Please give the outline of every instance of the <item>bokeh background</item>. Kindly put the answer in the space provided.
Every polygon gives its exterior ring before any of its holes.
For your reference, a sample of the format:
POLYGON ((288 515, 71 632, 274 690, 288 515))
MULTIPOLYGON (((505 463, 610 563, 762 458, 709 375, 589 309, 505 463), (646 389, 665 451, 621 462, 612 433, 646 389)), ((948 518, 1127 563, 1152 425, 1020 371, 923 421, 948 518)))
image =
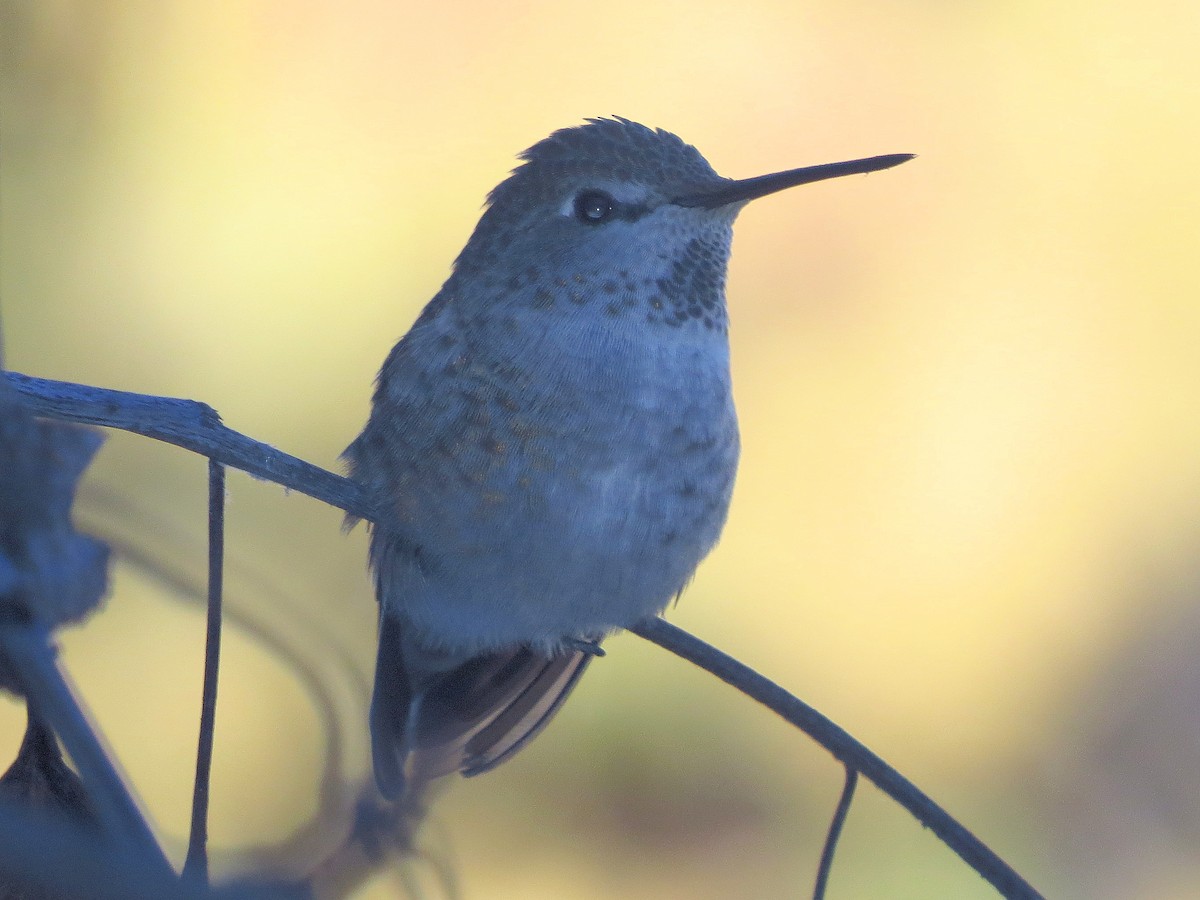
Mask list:
MULTIPOLYGON (((6 366, 29 374, 210 402, 231 426, 330 469, 363 422, 377 365, 443 281, 489 190, 534 140, 586 116, 618 114, 678 132, 729 177, 879 153, 918 152, 918 160, 886 173, 808 186, 752 205, 739 220, 729 283, 736 390, 745 434, 743 464, 726 536, 670 617, 796 691, 885 756, 1053 897, 1195 897, 1200 887, 1200 213, 1200 5, 1165 0, 995 4, 788 2, 218 3, 41 0, 1 5, 0 298, 6 366)), ((440 895, 437 871, 453 871, 463 897, 777 898, 807 896, 842 771, 823 751, 708 677, 629 636, 614 638, 552 728, 521 757, 485 778, 448 785, 421 840, 424 859, 355 879, 355 896, 440 895)), ((345 537, 337 511, 234 474, 230 482, 231 622, 221 683, 212 828, 218 871, 306 871, 341 843, 368 766, 363 724, 374 617, 362 528, 345 537)), ((175 858, 183 855, 204 627, 193 589, 203 570, 204 461, 182 451, 114 433, 88 478, 78 518, 125 549, 105 610, 64 637, 64 660, 175 858)), ((991 897, 989 888, 900 810, 865 783, 851 814, 829 892, 831 897, 991 897)), ((23 713, 9 700, 0 709, 0 759, 16 751, 23 713)))

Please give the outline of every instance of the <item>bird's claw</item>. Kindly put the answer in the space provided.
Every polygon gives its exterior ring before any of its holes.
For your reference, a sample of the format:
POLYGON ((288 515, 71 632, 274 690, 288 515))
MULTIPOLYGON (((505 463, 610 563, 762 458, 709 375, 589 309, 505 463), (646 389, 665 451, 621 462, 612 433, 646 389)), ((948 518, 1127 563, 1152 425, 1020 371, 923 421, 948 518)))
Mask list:
POLYGON ((588 640, 580 638, 565 638, 562 643, 565 648, 581 652, 596 657, 603 657, 607 654, 600 645, 598 641, 588 640))

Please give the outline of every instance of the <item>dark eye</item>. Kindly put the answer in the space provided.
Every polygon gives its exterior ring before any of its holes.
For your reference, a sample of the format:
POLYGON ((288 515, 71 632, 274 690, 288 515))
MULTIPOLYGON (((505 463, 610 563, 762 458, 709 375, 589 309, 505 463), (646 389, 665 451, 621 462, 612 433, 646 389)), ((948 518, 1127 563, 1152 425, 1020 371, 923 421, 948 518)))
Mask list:
POLYGON ((577 219, 587 224, 599 224, 610 218, 616 208, 616 201, 607 193, 597 190, 584 190, 575 197, 574 209, 577 219))

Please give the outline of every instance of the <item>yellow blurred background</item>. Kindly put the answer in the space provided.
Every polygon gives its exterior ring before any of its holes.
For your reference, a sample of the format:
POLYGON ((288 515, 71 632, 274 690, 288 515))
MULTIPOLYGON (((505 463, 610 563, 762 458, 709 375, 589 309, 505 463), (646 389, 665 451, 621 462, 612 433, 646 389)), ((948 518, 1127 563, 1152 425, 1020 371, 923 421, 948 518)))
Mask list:
MULTIPOLYGON (((735 381, 745 446, 726 537, 670 617, 794 690, 882 754, 1053 897, 1189 897, 1200 887, 1200 173, 1200 5, 1165 0, 995 4, 786 2, 439 3, 140 3, 33 0, 0 6, 3 65, 0 195, 0 298, 6 366, 39 376, 207 401, 235 428, 330 469, 363 424, 376 368, 447 274, 490 189, 536 139, 587 116, 618 114, 679 133, 731 178, 877 153, 918 152, 918 160, 889 172, 808 186, 754 204, 739 218, 729 282, 735 381)), ((422 838, 429 866, 387 866, 358 886, 355 897, 392 897, 448 867, 466 898, 767 898, 807 896, 842 774, 823 751, 708 677, 629 636, 614 639, 551 729, 517 760, 482 778, 448 785, 422 838)), ((212 831, 218 872, 304 871, 340 842, 368 769, 364 719, 374 618, 362 528, 344 537, 338 512, 235 473, 229 485, 230 622, 218 714, 212 831)), ((80 500, 79 520, 127 549, 104 612, 64 637, 64 661, 173 855, 183 857, 193 760, 204 620, 190 589, 204 569, 204 462, 188 453, 118 433, 103 448, 80 500)), ((991 889, 898 808, 865 783, 852 811, 829 889, 831 897, 994 897, 991 889)), ((24 714, 8 699, 0 709, 0 759, 15 753, 24 714)))

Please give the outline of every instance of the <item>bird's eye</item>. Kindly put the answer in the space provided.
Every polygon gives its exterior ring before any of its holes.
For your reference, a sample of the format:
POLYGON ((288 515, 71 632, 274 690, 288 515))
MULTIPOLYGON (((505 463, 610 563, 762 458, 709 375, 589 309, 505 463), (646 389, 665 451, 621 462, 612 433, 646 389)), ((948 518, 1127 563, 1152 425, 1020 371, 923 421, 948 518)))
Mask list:
POLYGON ((584 190, 577 195, 574 202, 575 217, 580 221, 587 224, 599 224, 609 219, 616 208, 616 202, 613 197, 603 191, 595 190, 584 190))

